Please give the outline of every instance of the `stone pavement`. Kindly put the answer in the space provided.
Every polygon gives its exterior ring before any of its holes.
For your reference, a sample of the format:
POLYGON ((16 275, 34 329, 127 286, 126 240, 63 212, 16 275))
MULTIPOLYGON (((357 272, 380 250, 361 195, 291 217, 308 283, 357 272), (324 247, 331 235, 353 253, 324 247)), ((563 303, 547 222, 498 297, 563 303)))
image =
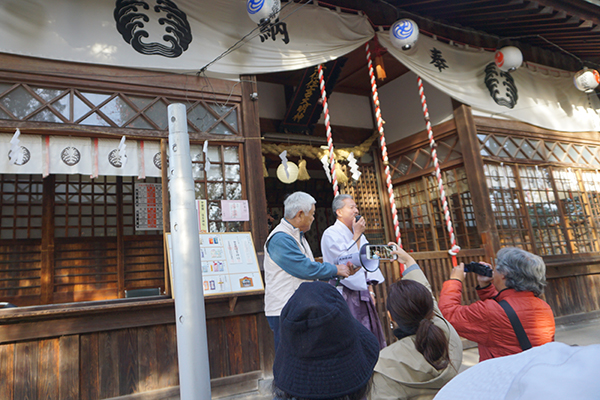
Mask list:
MULTIPOLYGON (((591 313, 559 318, 557 320, 555 340, 561 342, 571 345, 581 345, 600 344, 600 311, 591 313)), ((271 400, 270 390, 271 380, 263 380, 259 382, 259 391, 239 395, 219 398, 223 400, 271 400)), ((460 371, 461 372, 478 363, 479 356, 476 345, 468 341, 464 342, 463 362, 460 371)))

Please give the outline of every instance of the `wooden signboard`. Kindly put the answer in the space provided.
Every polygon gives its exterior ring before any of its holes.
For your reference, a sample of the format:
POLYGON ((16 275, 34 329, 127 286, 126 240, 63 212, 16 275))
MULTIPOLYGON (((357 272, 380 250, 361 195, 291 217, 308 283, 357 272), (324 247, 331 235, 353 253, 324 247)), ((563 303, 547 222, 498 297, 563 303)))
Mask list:
MULTIPOLYGON (((229 233, 200 233, 200 246, 203 287, 204 296, 256 294, 264 291, 264 286, 250 232, 233 232, 229 233)), ((170 233, 165 233, 168 246, 168 255, 170 275, 173 276, 172 259, 172 237, 170 233)), ((173 287, 173 281, 170 286, 173 287)))

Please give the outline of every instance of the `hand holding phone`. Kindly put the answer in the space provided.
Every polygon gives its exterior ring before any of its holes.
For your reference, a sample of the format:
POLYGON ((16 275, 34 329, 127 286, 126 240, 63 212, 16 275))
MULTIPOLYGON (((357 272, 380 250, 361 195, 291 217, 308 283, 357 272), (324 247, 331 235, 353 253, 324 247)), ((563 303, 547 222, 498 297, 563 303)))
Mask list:
POLYGON ((388 261, 396 259, 396 255, 392 252, 396 250, 396 245, 367 245, 366 249, 366 253, 367 259, 372 260, 377 260, 388 261))

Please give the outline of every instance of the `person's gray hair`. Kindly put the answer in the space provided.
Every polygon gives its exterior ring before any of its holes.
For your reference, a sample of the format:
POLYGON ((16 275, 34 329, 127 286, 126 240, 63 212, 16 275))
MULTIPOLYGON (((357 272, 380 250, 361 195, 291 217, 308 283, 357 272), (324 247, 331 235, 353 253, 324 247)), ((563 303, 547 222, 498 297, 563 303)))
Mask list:
POLYGON ((531 291, 537 296, 542 295, 546 282, 546 267, 542 258, 538 256, 519 248, 513 247, 506 247, 499 250, 496 256, 496 267, 497 271, 505 276, 505 283, 506 287, 514 289, 517 291, 531 291))
POLYGON ((302 211, 306 214, 308 214, 315 203, 316 205, 316 200, 310 195, 304 192, 299 191, 293 193, 287 197, 284 201, 284 217, 289 220, 294 218, 298 213, 298 212, 302 211))
POLYGON ((352 199, 352 196, 348 194, 340 194, 342 195, 337 195, 334 199, 332 203, 332 207, 333 213, 335 218, 337 218, 337 211, 345 206, 344 200, 348 199, 352 199))

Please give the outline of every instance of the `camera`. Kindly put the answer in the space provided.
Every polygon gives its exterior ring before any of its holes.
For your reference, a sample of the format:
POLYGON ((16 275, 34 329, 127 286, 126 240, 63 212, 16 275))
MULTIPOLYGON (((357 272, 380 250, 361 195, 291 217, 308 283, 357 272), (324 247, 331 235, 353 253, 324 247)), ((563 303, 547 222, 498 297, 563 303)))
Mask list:
POLYGON ((493 271, 490 267, 485 265, 478 262, 470 262, 469 264, 465 264, 464 269, 465 272, 473 272, 479 275, 485 276, 488 277, 492 277, 493 275, 493 271))
POLYGON ((366 245, 366 255, 368 260, 378 260, 387 261, 394 260, 397 258, 395 254, 392 254, 392 251, 396 250, 396 245, 387 246, 389 245, 366 245))

